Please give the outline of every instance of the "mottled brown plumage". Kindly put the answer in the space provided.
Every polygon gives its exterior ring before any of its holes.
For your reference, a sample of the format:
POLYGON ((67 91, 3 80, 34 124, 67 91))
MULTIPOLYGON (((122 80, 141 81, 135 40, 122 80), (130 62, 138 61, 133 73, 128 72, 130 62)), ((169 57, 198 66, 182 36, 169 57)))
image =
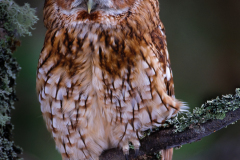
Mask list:
POLYGON ((186 108, 183 103, 175 99, 174 94, 174 87, 168 52, 167 49, 165 31, 163 25, 159 18, 159 5, 157 0, 46 0, 44 8, 44 23, 47 29, 44 45, 39 60, 37 75, 37 90, 42 112, 48 128, 52 135, 56 143, 57 148, 62 155, 62 159, 77 160, 97 160, 103 150, 118 147, 122 148, 124 154, 128 154, 129 148, 129 142, 131 142, 136 150, 140 147, 139 139, 144 131, 160 125, 166 120, 174 116, 180 111, 184 111, 186 108))

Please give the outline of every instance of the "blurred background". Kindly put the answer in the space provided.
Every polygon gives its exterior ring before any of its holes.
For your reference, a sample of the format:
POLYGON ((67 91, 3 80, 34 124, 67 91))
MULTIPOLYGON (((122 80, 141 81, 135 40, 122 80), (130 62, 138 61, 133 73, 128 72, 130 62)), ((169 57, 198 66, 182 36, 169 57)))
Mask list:
MULTIPOLYGON (((165 26, 166 30, 168 45, 174 77, 176 97, 188 103, 191 108, 198 107, 207 100, 223 94, 235 93, 235 88, 240 86, 240 0, 203 0, 199 1, 187 0, 160 0, 160 17, 165 26)), ((17 80, 17 94, 19 101, 15 103, 16 108, 13 112, 13 116, 12 121, 15 126, 14 133, 14 141, 24 149, 23 157, 27 160, 60 160, 61 156, 55 149, 54 142, 47 130, 41 115, 40 108, 35 89, 35 78, 38 59, 43 43, 46 30, 43 24, 43 16, 42 12, 44 0, 14 0, 20 5, 27 3, 37 10, 37 14, 40 19, 32 32, 32 36, 21 38, 22 44, 14 54, 22 69, 17 80)), ((227 129, 223 129, 195 143, 185 145, 179 150, 174 151, 173 160, 240 160, 240 121, 236 125, 229 125, 227 129)))

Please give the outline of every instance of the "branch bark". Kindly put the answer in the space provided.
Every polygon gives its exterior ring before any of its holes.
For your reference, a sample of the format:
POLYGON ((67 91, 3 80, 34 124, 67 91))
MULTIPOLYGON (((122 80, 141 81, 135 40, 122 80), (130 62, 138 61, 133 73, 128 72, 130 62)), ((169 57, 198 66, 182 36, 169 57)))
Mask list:
MULTIPOLYGON (((240 108, 236 109, 237 110, 227 112, 224 119, 221 120, 219 119, 208 120, 206 123, 202 123, 190 125, 189 127, 182 132, 174 133, 175 129, 174 127, 160 129, 159 131, 155 132, 141 140, 141 145, 139 153, 137 158, 135 156, 134 150, 131 150, 129 155, 129 159, 134 160, 132 159, 156 159, 154 156, 150 157, 146 157, 149 153, 153 155, 154 152, 157 152, 163 149, 172 148, 180 146, 185 144, 194 142, 199 140, 206 136, 207 136, 235 122, 240 119, 240 108)), ((114 148, 116 149, 111 149, 104 152, 102 154, 100 157, 100 160, 124 160, 125 158, 121 150, 114 148)), ((239 99, 239 97, 236 98, 239 99)))
POLYGON ((33 24, 36 23, 37 18, 35 15, 35 10, 30 8, 26 3, 25 6, 21 7, 16 4, 13 0, 0 0, 0 160, 15 160, 22 159, 18 156, 22 153, 22 149, 15 144, 13 140, 12 132, 14 127, 10 120, 11 120, 11 112, 14 107, 14 103, 17 99, 15 90, 16 80, 17 73, 20 71, 20 67, 17 62, 15 58, 13 57, 13 53, 18 46, 20 45, 20 41, 17 37, 31 34, 29 29, 31 29, 33 24))

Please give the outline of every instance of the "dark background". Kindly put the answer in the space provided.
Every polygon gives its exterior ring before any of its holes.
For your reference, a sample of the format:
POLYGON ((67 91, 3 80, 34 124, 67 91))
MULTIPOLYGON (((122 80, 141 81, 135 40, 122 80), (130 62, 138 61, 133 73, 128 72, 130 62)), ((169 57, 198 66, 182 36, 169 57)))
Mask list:
MULTIPOLYGON (((234 0, 160 0, 160 16, 165 26, 166 30, 168 45, 174 77, 176 97, 188 103, 191 108, 198 107, 207 100, 223 94, 234 93, 236 87, 240 87, 240 24, 240 0, 234 0)), ((39 20, 32 32, 33 36, 29 37, 21 38, 22 44, 14 54, 22 68, 17 80, 17 93, 19 100, 16 104, 16 108, 13 112, 13 116, 12 121, 15 125, 14 138, 17 144, 24 148, 24 152, 23 157, 27 160, 60 160, 61 158, 55 148, 53 140, 47 131, 41 115, 40 108, 35 89, 35 78, 38 59, 43 43, 46 29, 43 27, 42 17, 43 0, 15 0, 18 4, 22 5, 27 2, 34 8, 36 8, 39 20)), ((179 150, 175 150, 173 160, 240 160, 240 123, 238 123, 215 133, 195 143, 185 145, 179 150)))

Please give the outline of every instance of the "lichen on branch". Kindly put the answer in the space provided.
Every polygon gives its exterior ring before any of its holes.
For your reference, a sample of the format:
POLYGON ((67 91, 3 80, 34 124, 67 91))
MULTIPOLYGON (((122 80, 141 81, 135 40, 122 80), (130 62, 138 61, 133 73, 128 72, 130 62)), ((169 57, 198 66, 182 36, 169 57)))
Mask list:
POLYGON ((0 3, 0 20, 3 21, 4 21, 3 26, 7 31, 14 33, 20 36, 31 35, 30 29, 34 29, 33 28, 32 26, 36 23, 38 19, 36 15, 35 14, 35 9, 31 8, 30 8, 29 4, 26 3, 25 5, 20 7, 20 6, 16 4, 13 0, 1 0, 0 3))
POLYGON ((32 26, 36 23, 37 19, 35 15, 35 10, 30 8, 28 3, 21 7, 17 5, 14 1, 10 0, 0 0, 0 160, 13 160, 20 159, 18 155, 21 154, 22 150, 21 148, 15 145, 12 139, 12 134, 13 126, 10 121, 11 119, 11 110, 14 109, 14 102, 17 100, 15 88, 16 82, 17 73, 20 71, 20 67, 17 62, 15 58, 13 58, 13 52, 15 51, 16 47, 20 45, 19 36, 31 35, 29 29, 33 29, 32 26))
POLYGON ((235 89, 236 93, 235 95, 230 95, 232 94, 222 96, 222 98, 217 97, 216 99, 210 100, 209 100, 200 107, 193 108, 193 112, 188 112, 184 114, 178 118, 177 117, 171 120, 168 120, 166 124, 165 123, 166 126, 170 125, 174 125, 175 131, 176 132, 181 132, 185 130, 186 128, 193 127, 196 125, 207 122, 209 120, 219 119, 220 120, 224 119, 226 115, 229 111, 234 111, 240 107, 240 88, 235 89))

